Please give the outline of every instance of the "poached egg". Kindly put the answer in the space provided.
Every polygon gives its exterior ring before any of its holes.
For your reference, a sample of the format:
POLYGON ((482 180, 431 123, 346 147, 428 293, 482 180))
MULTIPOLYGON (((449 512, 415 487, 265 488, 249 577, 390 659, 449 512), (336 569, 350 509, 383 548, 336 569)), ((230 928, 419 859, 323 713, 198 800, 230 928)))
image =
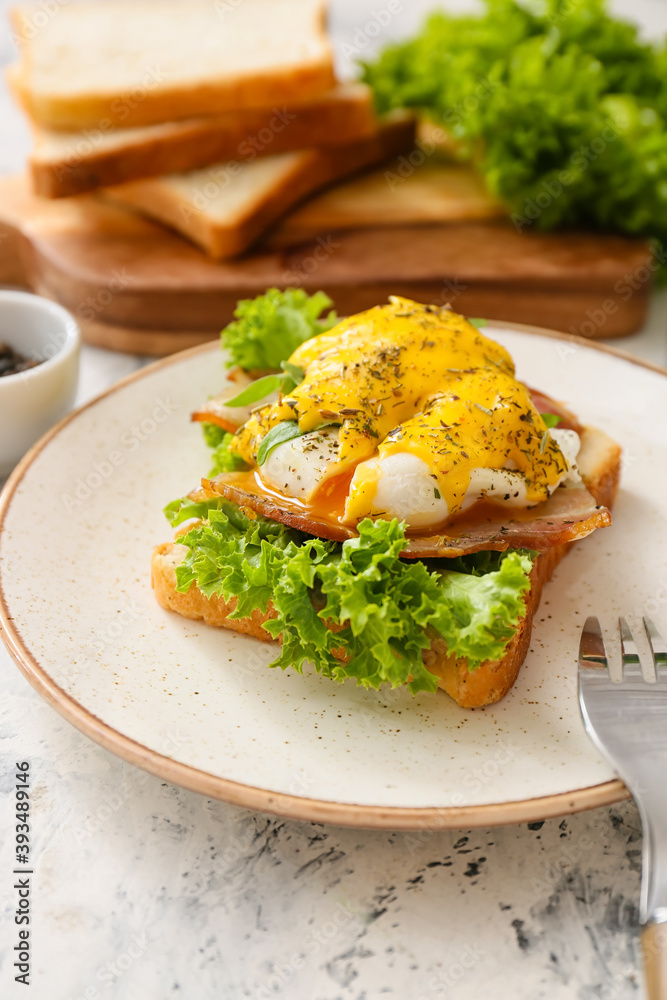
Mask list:
POLYGON ((236 434, 230 447, 254 469, 259 482, 319 515, 326 511, 353 528, 364 517, 398 517, 413 530, 431 529, 461 514, 480 500, 513 508, 526 508, 542 503, 561 483, 579 479, 576 462, 580 439, 574 430, 548 429, 527 388, 516 379, 513 361, 507 351, 450 308, 424 305, 393 296, 388 303, 341 321, 335 328, 302 344, 291 356, 289 364, 303 373, 303 380, 291 392, 256 408, 236 434), (260 452, 267 434, 280 424, 291 423, 292 438, 260 452), (334 495, 337 511, 331 510, 334 495))

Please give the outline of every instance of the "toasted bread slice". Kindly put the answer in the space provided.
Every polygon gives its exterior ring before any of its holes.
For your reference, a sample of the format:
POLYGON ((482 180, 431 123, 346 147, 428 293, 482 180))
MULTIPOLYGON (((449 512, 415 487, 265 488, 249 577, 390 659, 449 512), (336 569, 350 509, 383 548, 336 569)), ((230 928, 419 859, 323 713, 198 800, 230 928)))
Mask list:
POLYGON ((335 83, 331 48, 325 30, 325 0, 184 0, 101 0, 95 3, 74 2, 59 6, 56 15, 45 14, 41 4, 19 6, 11 12, 12 27, 21 49, 21 69, 15 80, 24 107, 36 122, 53 129, 96 129, 104 121, 114 126, 133 127, 249 107, 265 107, 302 100, 332 88, 335 83))
POLYGON ((316 239, 319 234, 364 228, 374 228, 420 224, 438 225, 481 220, 506 218, 507 210, 486 191, 482 178, 468 164, 443 162, 434 156, 424 161, 422 152, 417 149, 391 163, 335 186, 310 199, 280 221, 262 244, 268 249, 281 249, 316 239))
POLYGON ((273 222, 310 193, 336 180, 389 157, 410 146, 414 140, 414 121, 410 116, 399 113, 384 122, 376 136, 347 144, 263 157, 248 163, 232 161, 195 171, 139 181, 104 189, 105 196, 169 225, 200 246, 212 257, 220 259, 238 255, 254 242, 273 222))
MULTIPOLYGON (((462 707, 478 707, 499 701, 512 687, 528 651, 533 622, 540 600, 543 587, 573 542, 544 551, 535 560, 531 574, 531 588, 526 598, 526 612, 502 659, 484 662, 473 671, 469 671, 466 659, 449 656, 443 640, 433 635, 431 647, 423 652, 424 663, 438 678, 438 684, 462 707)), ((175 568, 185 556, 187 549, 176 541, 158 546, 154 551, 152 559, 152 584, 159 604, 188 618, 202 620, 208 624, 232 629, 266 641, 273 641, 262 626, 264 621, 276 616, 270 605, 266 615, 255 611, 251 617, 237 620, 228 618, 236 606, 236 598, 228 602, 219 597, 205 598, 194 585, 184 594, 176 591, 175 568)), ((595 428, 585 427, 581 437, 581 449, 577 459, 579 470, 588 488, 599 504, 611 507, 618 487, 621 451, 618 445, 603 432, 595 428)))
POLYGON ((29 161, 34 190, 39 196, 52 198, 72 196, 99 188, 155 176, 188 171, 229 160, 249 161, 259 157, 312 147, 344 144, 373 136, 378 129, 370 88, 360 83, 342 84, 310 101, 258 109, 248 109, 135 128, 102 128, 65 132, 33 126, 35 145, 29 161))

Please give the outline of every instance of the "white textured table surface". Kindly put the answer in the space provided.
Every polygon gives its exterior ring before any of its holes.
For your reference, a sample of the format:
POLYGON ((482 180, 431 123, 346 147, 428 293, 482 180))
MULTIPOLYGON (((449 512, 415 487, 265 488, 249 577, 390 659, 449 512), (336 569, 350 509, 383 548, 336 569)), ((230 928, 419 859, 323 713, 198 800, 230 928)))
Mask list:
MULTIPOLYGON (((30 996, 37 1000, 211 998, 264 1000, 278 995, 297 1000, 371 1000, 385 995, 407 1000, 480 997, 561 1000, 628 1000, 642 991, 636 935, 641 833, 633 804, 528 826, 446 833, 392 834, 344 830, 271 818, 208 800, 162 782, 99 749, 56 715, 25 682, 4 650, 0 648, 0 997, 30 996), (33 960, 30 992, 14 982, 17 892, 14 883, 14 761, 30 760, 32 773, 33 877, 31 944, 33 960)), ((85 400, 141 364, 141 359, 85 348, 79 401, 85 400)), ((656 295, 647 329, 617 346, 667 365, 667 295, 656 295)), ((0 88, 0 172, 19 169, 27 146, 26 128, 0 88)), ((359 46, 358 31, 383 4, 335 2, 334 23, 339 41, 359 46)), ((667 9, 656 0, 615 3, 615 8, 641 18, 647 27, 667 29, 667 9)), ((426 3, 406 1, 386 29, 396 36, 411 29, 426 3)), ((9 60, 12 46, 3 25, 0 64, 9 60)))

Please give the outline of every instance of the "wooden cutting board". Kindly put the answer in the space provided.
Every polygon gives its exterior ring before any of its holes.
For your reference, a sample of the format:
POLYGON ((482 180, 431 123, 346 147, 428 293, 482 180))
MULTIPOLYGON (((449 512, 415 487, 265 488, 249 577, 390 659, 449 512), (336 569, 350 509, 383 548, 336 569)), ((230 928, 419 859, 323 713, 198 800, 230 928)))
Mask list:
POLYGON ((396 293, 424 301, 447 303, 469 315, 534 324, 593 336, 610 337, 631 334, 643 324, 648 300, 650 249, 645 241, 590 234, 564 233, 557 234, 519 233, 505 220, 479 217, 495 213, 479 209, 475 221, 464 221, 450 208, 413 222, 403 206, 400 226, 391 217, 391 197, 366 214, 360 228, 340 230, 341 209, 304 217, 292 236, 294 243, 260 250, 239 260, 218 264, 181 238, 161 226, 92 195, 54 201, 33 197, 25 177, 0 178, 0 282, 20 284, 61 303, 77 317, 87 342, 114 349, 154 355, 170 353, 213 338, 230 319, 238 298, 255 296, 271 286, 300 285, 310 292, 320 288, 328 292, 340 314, 367 308, 396 293), (308 225, 321 231, 315 239, 308 225))

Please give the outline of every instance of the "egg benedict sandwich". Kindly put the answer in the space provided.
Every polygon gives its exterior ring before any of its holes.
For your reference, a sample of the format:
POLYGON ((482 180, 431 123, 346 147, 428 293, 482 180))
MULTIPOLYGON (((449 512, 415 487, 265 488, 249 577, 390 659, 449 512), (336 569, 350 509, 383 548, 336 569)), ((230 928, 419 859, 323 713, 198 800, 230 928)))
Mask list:
MULTIPOLYGON (((342 320, 317 318, 328 299, 272 290, 258 309, 268 330, 291 310, 302 319, 298 338, 281 349, 275 331, 266 356, 232 368, 227 389, 194 414, 215 448, 216 466, 195 491, 165 508, 178 537, 153 553, 152 576, 158 602, 180 614, 283 643, 274 665, 302 668, 305 661, 336 681, 352 677, 366 687, 407 684, 413 692, 443 687, 459 704, 471 707, 497 701, 509 690, 527 653, 533 616, 544 584, 572 542, 611 523, 610 508, 618 482, 621 449, 602 432, 582 425, 565 407, 519 381, 509 352, 452 309, 398 298, 342 320)), ((256 340, 258 325, 249 324, 248 335, 256 340)))

